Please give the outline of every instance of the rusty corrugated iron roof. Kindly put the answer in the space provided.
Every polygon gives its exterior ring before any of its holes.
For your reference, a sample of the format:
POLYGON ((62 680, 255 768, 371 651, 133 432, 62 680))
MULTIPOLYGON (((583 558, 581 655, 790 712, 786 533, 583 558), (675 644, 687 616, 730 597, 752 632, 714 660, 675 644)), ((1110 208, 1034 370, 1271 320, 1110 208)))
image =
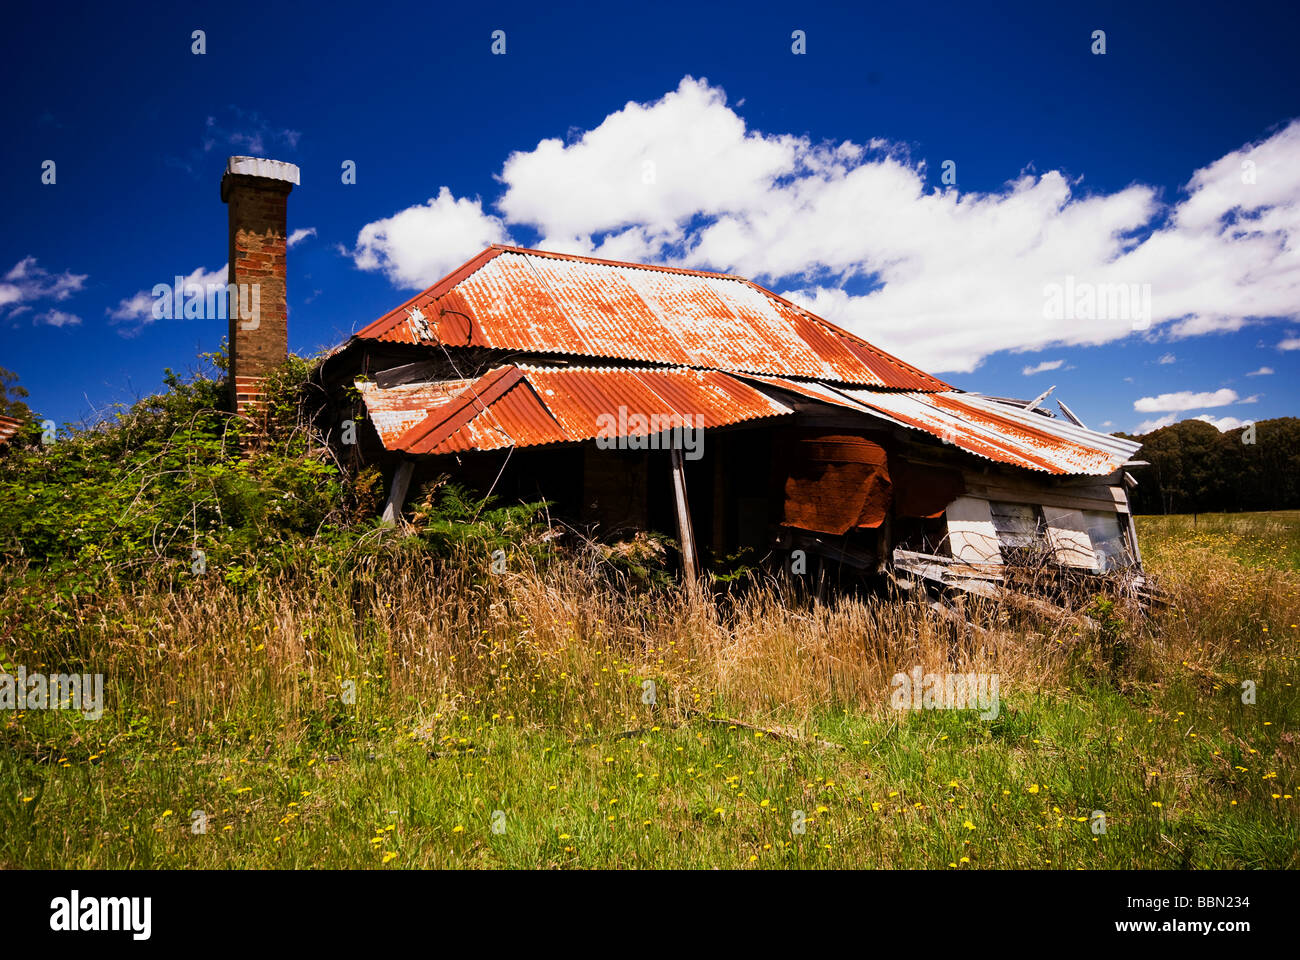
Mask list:
POLYGON ((1141 447, 1138 443, 1083 428, 984 397, 955 391, 902 393, 856 389, 822 383, 752 375, 739 376, 699 369, 551 367, 521 364, 499 367, 480 378, 402 385, 383 389, 361 380, 356 383, 386 449, 414 454, 433 454, 582 441, 602 435, 602 414, 617 420, 619 435, 650 432, 637 427, 634 414, 702 418, 697 424, 706 428, 789 414, 793 408, 750 384, 771 387, 927 433, 979 457, 1027 469, 1062 475, 1110 475, 1141 447), (629 419, 618 420, 620 408, 629 419))
POLYGON ((994 461, 1054 474, 1108 475, 1116 471, 1142 444, 1094 431, 973 394, 951 391, 939 393, 895 393, 845 388, 839 392, 900 425, 926 432, 973 454, 994 461))
POLYGON ((386 449, 413 454, 434 454, 575 442, 606 436, 650 435, 672 426, 715 427, 792 413, 792 409, 738 379, 719 372, 686 368, 645 369, 508 365, 494 369, 476 380, 407 385, 385 389, 359 381, 357 385, 386 449))
POLYGON ((356 333, 356 339, 418 345, 473 346, 547 354, 564 354, 726 371, 812 378, 879 388, 921 391, 950 389, 948 385, 748 280, 723 274, 620 262, 493 245, 425 291, 356 333))
POLYGON ((6 416, 0 415, 0 444, 6 443, 14 436, 18 433, 22 426, 24 421, 6 416))
POLYGON ((552 367, 522 364, 499 368, 482 378, 393 388, 363 387, 367 405, 386 447, 413 454, 571 442, 597 436, 596 417, 624 407, 646 413, 703 415, 709 427, 792 412, 788 406, 760 391, 773 386, 815 401, 848 408, 937 436, 974 455, 1024 468, 1058 474, 1106 475, 1118 468, 1140 445, 976 395, 962 393, 745 279, 716 273, 625 263, 493 245, 413 299, 361 330, 354 339, 415 345, 476 347, 517 351, 535 356, 561 354, 665 365, 661 367, 552 367))

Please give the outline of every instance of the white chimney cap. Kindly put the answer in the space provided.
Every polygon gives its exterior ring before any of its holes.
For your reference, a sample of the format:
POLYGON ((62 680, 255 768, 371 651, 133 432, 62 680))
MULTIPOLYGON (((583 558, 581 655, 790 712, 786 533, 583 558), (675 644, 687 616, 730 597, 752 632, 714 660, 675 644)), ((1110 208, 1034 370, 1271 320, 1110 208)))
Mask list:
POLYGON ((226 173, 232 175, 243 175, 284 181, 297 185, 301 182, 298 165, 275 160, 243 156, 233 156, 228 159, 226 173))

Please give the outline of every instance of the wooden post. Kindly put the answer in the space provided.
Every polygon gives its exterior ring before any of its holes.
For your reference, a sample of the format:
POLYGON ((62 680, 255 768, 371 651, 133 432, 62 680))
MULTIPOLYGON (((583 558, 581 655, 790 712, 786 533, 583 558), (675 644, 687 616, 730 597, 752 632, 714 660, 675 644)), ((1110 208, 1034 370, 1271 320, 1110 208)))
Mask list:
POLYGON ((677 527, 682 554, 684 573, 688 587, 693 592, 697 587, 697 566, 696 547, 689 509, 684 472, 684 464, 678 437, 674 434, 670 455, 676 512, 677 527))
POLYGON ((1127 532, 1133 561, 1140 569, 1142 565, 1142 560, 1133 516, 1131 510, 1127 515, 1127 532))
POLYGON ((390 488, 389 495, 382 516, 383 522, 388 525, 395 525, 400 518, 413 470, 414 464, 412 460, 403 460, 395 472, 390 488))
POLYGON ((877 531, 876 545, 877 559, 876 574, 884 574, 887 570, 892 559, 892 515, 887 512, 877 531))

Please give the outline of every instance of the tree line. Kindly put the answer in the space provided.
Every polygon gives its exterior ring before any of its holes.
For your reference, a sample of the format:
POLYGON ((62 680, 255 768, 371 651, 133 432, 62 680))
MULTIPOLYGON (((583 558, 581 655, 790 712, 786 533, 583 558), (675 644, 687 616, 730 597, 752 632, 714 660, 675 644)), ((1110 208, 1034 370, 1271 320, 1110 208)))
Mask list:
POLYGON ((1140 485, 1128 492, 1133 512, 1145 514, 1258 511, 1300 508, 1300 418, 1281 417, 1222 432, 1205 421, 1188 419, 1138 437, 1116 434, 1144 443, 1134 459, 1149 462, 1149 466, 1127 468, 1140 485))

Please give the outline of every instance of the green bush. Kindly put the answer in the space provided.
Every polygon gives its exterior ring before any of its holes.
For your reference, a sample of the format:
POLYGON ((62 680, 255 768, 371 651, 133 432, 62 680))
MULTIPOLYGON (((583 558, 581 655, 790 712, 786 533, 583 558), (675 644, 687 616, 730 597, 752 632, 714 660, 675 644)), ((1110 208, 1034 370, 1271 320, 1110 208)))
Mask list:
POLYGON ((51 443, 44 442, 34 423, 0 454, 0 561, 8 587, 41 585, 30 600, 46 604, 53 597, 92 593, 104 577, 173 582, 211 575, 236 585, 304 566, 353 562, 358 552, 399 546, 446 554, 470 543, 490 551, 523 542, 541 504, 500 507, 474 501, 463 489, 447 483, 420 509, 418 537, 366 537, 375 530, 384 487, 377 467, 345 471, 315 427, 326 398, 311 376, 317 360, 292 356, 265 381, 266 407, 257 424, 227 411, 226 356, 223 352, 204 356, 201 371, 186 379, 167 369, 164 390, 114 412, 110 419, 85 430, 65 426, 51 443))

